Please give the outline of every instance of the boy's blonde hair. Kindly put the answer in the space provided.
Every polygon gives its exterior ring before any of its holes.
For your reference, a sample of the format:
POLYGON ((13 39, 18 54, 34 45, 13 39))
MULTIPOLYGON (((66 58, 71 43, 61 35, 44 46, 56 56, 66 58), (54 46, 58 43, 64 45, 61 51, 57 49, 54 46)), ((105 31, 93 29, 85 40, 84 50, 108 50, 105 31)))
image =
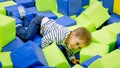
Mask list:
POLYGON ((88 45, 91 41, 91 33, 84 27, 80 27, 76 29, 71 32, 75 32, 75 36, 78 37, 79 37, 79 39, 86 41, 84 43, 88 45))

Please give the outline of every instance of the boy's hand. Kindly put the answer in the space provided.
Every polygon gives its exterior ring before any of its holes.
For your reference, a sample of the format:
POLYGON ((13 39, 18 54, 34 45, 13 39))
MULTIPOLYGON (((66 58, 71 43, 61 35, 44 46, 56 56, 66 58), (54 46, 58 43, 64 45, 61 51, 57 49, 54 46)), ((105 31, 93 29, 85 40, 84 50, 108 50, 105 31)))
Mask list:
POLYGON ((73 59, 72 62, 74 64, 79 64, 80 63, 78 59, 73 59))

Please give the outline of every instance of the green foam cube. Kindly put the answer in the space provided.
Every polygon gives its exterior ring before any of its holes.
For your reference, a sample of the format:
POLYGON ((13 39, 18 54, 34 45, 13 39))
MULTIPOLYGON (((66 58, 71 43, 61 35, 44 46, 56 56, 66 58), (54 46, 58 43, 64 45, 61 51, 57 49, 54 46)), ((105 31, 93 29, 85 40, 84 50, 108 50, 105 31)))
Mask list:
POLYGON ((85 68, 81 66, 82 65, 77 64, 72 67, 73 68, 85 68))
POLYGON ((2 49, 0 46, 0 51, 1 53, 2 49))
POLYGON ((120 50, 118 49, 117 49, 112 52, 106 55, 101 58, 100 58, 94 62, 88 67, 91 68, 120 68, 120 50))
POLYGON ((87 19, 83 14, 83 13, 76 18, 77 24, 78 25, 79 25, 86 28, 91 32, 95 31, 97 29, 95 27, 90 20, 87 19))
POLYGON ((120 22, 118 23, 114 23, 103 27, 103 29, 104 29, 113 33, 113 35, 114 33, 116 37, 119 32, 120 34, 120 22))
POLYGON ((16 34, 15 21, 16 23, 15 19, 7 16, 3 15, 0 14, 0 47, 3 47, 10 42, 15 39, 16 35, 16 34))
POLYGON ((65 16, 64 15, 58 12, 54 11, 52 12, 56 15, 57 15, 58 18, 63 17, 61 16, 65 16))
POLYGON ((54 66, 58 68, 70 68, 70 66, 68 62, 63 54, 57 46, 57 45, 53 43, 54 44, 52 44, 47 47, 43 49, 42 49, 44 54, 49 66, 54 66))
POLYGON ((116 36, 115 36, 110 32, 103 29, 100 29, 100 30, 93 32, 92 33, 92 40, 95 42, 103 43, 104 44, 108 44, 109 46, 109 51, 110 53, 113 49, 114 51, 116 39, 116 36))
POLYGON ((0 2, 0 14, 6 15, 6 11, 5 7, 13 5, 15 5, 17 4, 13 1, 8 1, 4 2, 0 2))
POLYGON ((10 56, 10 52, 0 52, 0 61, 2 64, 2 68, 13 68, 13 64, 10 56))
POLYGON ((57 11, 57 4, 56 0, 36 0, 36 5, 37 9, 39 12, 50 11, 57 11))
POLYGON ((96 2, 98 2, 98 0, 90 0, 90 4, 88 5, 91 5, 95 3, 96 2))
POLYGON ((91 21, 92 21, 93 25, 94 24, 96 28, 99 28, 104 22, 110 18, 110 16, 105 8, 103 7, 101 2, 95 2, 95 3, 91 5, 84 11, 83 12, 84 15, 91 21))
POLYGON ((81 63, 97 55, 103 56, 107 54, 109 50, 109 46, 105 44, 98 43, 92 42, 91 44, 86 47, 81 49, 80 56, 80 63, 81 63))

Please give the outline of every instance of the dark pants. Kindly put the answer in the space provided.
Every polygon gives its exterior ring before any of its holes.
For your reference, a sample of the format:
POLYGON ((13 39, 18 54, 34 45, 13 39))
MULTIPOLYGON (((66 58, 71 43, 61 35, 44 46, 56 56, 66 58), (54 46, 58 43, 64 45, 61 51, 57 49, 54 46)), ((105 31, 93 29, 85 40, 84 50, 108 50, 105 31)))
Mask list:
POLYGON ((45 16, 38 16, 34 17, 28 27, 22 26, 20 26, 16 27, 16 32, 17 36, 18 36, 23 40, 30 40, 35 36, 38 31, 40 31, 41 23, 41 22, 44 17, 45 16))

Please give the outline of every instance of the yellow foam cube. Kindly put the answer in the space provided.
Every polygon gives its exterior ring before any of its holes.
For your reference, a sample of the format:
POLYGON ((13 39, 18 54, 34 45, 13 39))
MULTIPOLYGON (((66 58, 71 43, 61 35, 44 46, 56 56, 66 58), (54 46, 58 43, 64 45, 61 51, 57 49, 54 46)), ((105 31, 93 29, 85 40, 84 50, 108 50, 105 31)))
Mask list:
POLYGON ((120 0, 114 0, 114 4, 113 9, 114 13, 118 14, 119 16, 120 14, 120 0))

